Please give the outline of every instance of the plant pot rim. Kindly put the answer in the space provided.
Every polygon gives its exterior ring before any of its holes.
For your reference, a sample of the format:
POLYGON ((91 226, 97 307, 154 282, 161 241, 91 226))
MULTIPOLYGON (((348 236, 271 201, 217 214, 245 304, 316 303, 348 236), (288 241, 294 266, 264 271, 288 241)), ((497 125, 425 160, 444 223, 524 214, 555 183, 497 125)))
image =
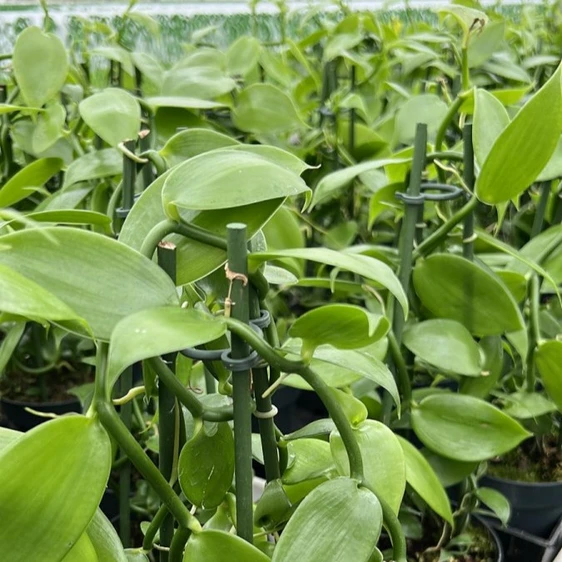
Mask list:
POLYGON ((485 478, 510 485, 515 485, 528 488, 539 487, 545 488, 549 488, 562 487, 562 481, 548 482, 528 482, 515 480, 507 478, 503 478, 487 474, 486 473, 485 478))
POLYGON ((28 407, 33 409, 49 407, 56 407, 65 406, 70 404, 79 403, 79 399, 76 397, 60 401, 34 402, 10 399, 5 396, 0 396, 0 402, 4 402, 11 405, 28 407))

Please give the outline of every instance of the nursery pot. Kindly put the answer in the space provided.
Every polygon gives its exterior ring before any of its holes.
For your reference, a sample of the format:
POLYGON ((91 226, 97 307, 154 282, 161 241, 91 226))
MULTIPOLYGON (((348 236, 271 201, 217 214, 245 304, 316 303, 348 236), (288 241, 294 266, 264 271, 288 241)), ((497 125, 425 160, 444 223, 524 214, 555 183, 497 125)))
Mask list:
POLYGON ((509 521, 509 526, 538 537, 548 538, 562 516, 562 482, 540 483, 519 482, 486 475, 481 481, 481 485, 493 488, 503 494, 509 500, 511 507, 511 517, 509 521))
POLYGON ((40 417, 25 410, 25 408, 30 408, 39 412, 50 413, 61 415, 72 412, 81 413, 82 411, 80 401, 74 397, 59 402, 45 403, 28 402, 8 399, 10 398, 0 397, 0 403, 1 411, 11 427, 20 431, 27 431, 48 420, 49 418, 40 417))
POLYGON ((504 550, 503 546, 498 534, 492 526, 483 518, 477 515, 472 516, 478 523, 478 524, 485 528, 489 535, 496 548, 496 557, 494 562, 507 562, 505 557, 504 550))

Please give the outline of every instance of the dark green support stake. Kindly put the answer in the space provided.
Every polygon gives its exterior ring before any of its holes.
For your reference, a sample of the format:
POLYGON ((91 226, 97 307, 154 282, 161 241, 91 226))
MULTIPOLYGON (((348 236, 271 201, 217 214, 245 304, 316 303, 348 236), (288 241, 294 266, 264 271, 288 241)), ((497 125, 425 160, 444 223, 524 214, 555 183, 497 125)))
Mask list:
MULTIPOLYGON (((463 129, 463 141, 464 149, 463 153, 464 165, 463 178, 465 183, 471 194, 473 193, 475 184, 474 161, 474 155, 472 135, 472 124, 466 124, 463 129)), ((463 256, 471 261, 474 259, 474 243, 475 239, 474 224, 474 209, 464 218, 463 229, 463 256)))
MULTIPOLYGON (((399 253, 401 261, 398 276, 404 290, 408 294, 413 263, 413 252, 415 236, 418 223, 423 212, 424 198, 421 192, 422 176, 426 162, 427 132, 427 124, 419 123, 416 129, 412 167, 409 178, 409 183, 406 193, 401 197, 405 204, 405 214, 403 219, 399 241, 399 253)), ((401 343, 404 320, 403 310, 394 305, 393 314, 393 329, 398 345, 401 343)))
MULTIPOLYGON (((167 481, 171 480, 175 457, 176 429, 176 418, 179 414, 177 402, 175 396, 166 385, 159 381, 158 390, 159 434, 159 470, 167 481)), ((161 268, 167 273, 174 283, 176 282, 176 246, 169 242, 161 242, 157 249, 158 262, 161 268)), ((169 548, 174 536, 174 518, 169 512, 164 518, 160 526, 160 545, 169 548)), ((171 371, 175 371, 176 353, 166 355, 164 359, 171 371)), ((159 551, 159 562, 169 562, 169 551, 159 551)))
MULTIPOLYGON (((356 110, 352 107, 349 113, 349 151, 352 155, 354 150, 355 144, 355 134, 356 114, 356 110)), ((356 89, 356 67, 352 65, 351 69, 350 80, 350 92, 354 93, 356 89)))
MULTIPOLYGON (((232 376, 233 396, 235 452, 235 482, 237 502, 236 507, 236 524, 237 534, 249 543, 253 543, 253 522, 251 420, 252 412, 251 377, 249 368, 234 372, 232 376)), ((228 260, 227 275, 231 284, 229 295, 226 305, 226 314, 246 324, 249 324, 249 294, 247 260, 247 243, 246 224, 232 223, 227 226, 227 254, 228 260)), ((243 339, 232 332, 231 337, 231 359, 245 359, 250 355, 250 349, 243 339)))
MULTIPOLYGON (((261 441, 264 458, 264 463, 266 478, 268 482, 280 478, 281 474, 278 454, 277 441, 275 431, 274 417, 277 411, 271 400, 271 396, 262 397, 263 393, 268 389, 271 383, 267 367, 255 367, 252 371, 256 405, 256 410, 253 414, 258 420, 261 441)), ((255 291, 251 290, 250 298, 251 318, 255 319, 260 317, 261 313, 259 300, 256 296, 255 291)))
MULTIPOLYGON (((130 505, 131 485, 131 462, 125 462, 121 468, 119 477, 120 537, 124 546, 129 547, 131 543, 130 517, 131 513, 130 505)), ((120 221, 119 228, 134 204, 134 193, 136 178, 136 170, 135 163, 124 154, 123 161, 123 178, 122 207, 116 211, 118 217, 120 221)), ((124 371, 119 380, 119 393, 123 396, 132 388, 132 366, 124 371)), ((122 421, 129 431, 132 424, 133 406, 132 401, 121 406, 120 415, 122 421)), ((135 149, 135 141, 125 141, 125 147, 133 153, 135 149)))

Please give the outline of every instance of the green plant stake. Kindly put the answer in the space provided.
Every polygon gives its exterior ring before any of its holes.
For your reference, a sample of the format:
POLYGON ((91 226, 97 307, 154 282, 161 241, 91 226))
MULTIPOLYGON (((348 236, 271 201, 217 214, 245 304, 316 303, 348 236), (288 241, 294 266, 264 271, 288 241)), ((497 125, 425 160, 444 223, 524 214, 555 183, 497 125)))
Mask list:
MULTIPOLYGON (((250 368, 233 372, 232 378, 234 411, 235 467, 235 483, 237 500, 236 507, 236 524, 237 534, 248 542, 253 543, 252 455, 251 442, 251 425, 252 405, 250 368)), ((249 324, 249 299, 246 226, 239 223, 232 223, 227 226, 227 277, 231 284, 225 307, 225 314, 245 324, 249 324)), ((250 350, 246 342, 233 332, 231 338, 231 359, 236 360, 249 358, 250 350)))
MULTIPOLYGON (((264 458, 264 463, 267 482, 275 480, 281 477, 274 420, 276 409, 272 404, 270 395, 263 397, 263 393, 267 390, 271 383, 267 368, 263 367, 257 367, 252 370, 256 404, 256 410, 254 414, 258 419, 259 427, 264 458)), ((252 320, 260 318, 260 303, 254 289, 251 289, 250 298, 252 320)))
MULTIPOLYGON (((175 480, 174 469, 179 450, 178 434, 179 422, 179 411, 177 402, 174 394, 161 380, 158 389, 159 441, 159 469, 163 476, 173 485, 175 480)), ((175 283, 176 279, 176 247, 170 242, 161 242, 157 249, 158 263, 175 283)), ((164 547, 170 547, 174 534, 174 517, 168 513, 160 526, 160 544, 164 547)), ((175 370, 176 353, 172 353, 163 357, 171 370, 175 370)), ((170 554, 166 551, 160 551, 160 562, 168 562, 170 554)))

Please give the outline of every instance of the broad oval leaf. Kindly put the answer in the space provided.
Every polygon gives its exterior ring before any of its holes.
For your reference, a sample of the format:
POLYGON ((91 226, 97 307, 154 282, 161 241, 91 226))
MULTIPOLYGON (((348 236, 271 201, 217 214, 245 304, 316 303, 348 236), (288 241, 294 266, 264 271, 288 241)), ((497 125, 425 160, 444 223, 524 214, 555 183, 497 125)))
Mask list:
MULTIPOLYGON (((226 228, 229 223, 235 221, 246 224, 249 238, 253 237, 282 204, 283 199, 278 199, 231 209, 186 213, 186 220, 220 237, 226 238, 226 228)), ((120 240, 126 245, 139 250, 145 238, 155 225, 166 219, 162 206, 161 195, 163 186, 170 172, 166 172, 156 180, 143 193, 129 214, 120 233, 120 240)), ((173 235, 166 239, 175 244, 177 249, 177 284, 181 285, 199 280, 219 268, 226 260, 226 251, 182 236, 173 235)))
POLYGON ((443 487, 448 487, 460 483, 467 478, 470 474, 474 472, 478 466, 479 462, 463 462, 450 459, 436 453, 425 447, 421 452, 439 479, 443 487))
POLYGON ((416 126, 417 123, 423 123, 427 124, 428 130, 428 139, 434 140, 438 129, 446 115, 448 111, 447 104, 437 96, 433 94, 421 94, 412 97, 400 108, 396 115, 395 133, 397 141, 404 144, 411 144, 415 138, 416 126))
POLYGON ((515 332, 525 327, 518 305, 509 291, 496 276, 463 257, 445 254, 436 254, 419 262, 414 269, 413 280, 415 290, 422 303, 434 316, 454 320, 461 323, 473 334, 479 336, 500 335, 506 332, 515 332))
POLYGON ((0 190, 0 207, 8 207, 26 198, 35 191, 43 187, 48 180, 61 170, 64 164, 63 160, 56 158, 42 158, 26 166, 6 182, 0 190))
POLYGON ((188 130, 178 132, 176 135, 172 136, 160 151, 161 156, 165 159, 170 168, 185 161, 190 158, 214 150, 240 144, 236 140, 229 136, 209 129, 193 128, 186 129, 188 130))
POLYGON ((63 189, 67 189, 74 184, 81 182, 116 176, 121 174, 123 169, 123 155, 117 150, 113 148, 108 148, 93 152, 87 153, 73 161, 67 169, 64 178, 63 189))
POLYGON ((474 97, 474 107, 473 130, 472 135, 475 159, 479 166, 482 166, 495 142, 502 132, 510 124, 510 119, 506 109, 499 100, 486 90, 482 89, 476 89, 474 97))
POLYGON ((9 267, 53 294, 87 322, 95 338, 108 341, 115 326, 119 320, 143 309, 178 304, 179 300, 174 285, 164 271, 150 260, 123 244, 107 237, 87 231, 72 228, 46 227, 40 230, 34 229, 15 232, 2 237, 2 242, 10 247, 9 251, 0 252, 0 264, 9 267))
POLYGON ((260 42, 254 37, 243 35, 236 40, 229 48, 226 54, 226 66, 228 71, 231 75, 244 77, 248 73, 255 68, 258 62, 262 48, 260 42))
MULTIPOLYGON (((355 350, 339 350, 327 344, 316 348, 310 367, 321 375, 324 382, 333 389, 348 386, 361 378, 365 378, 374 382, 389 392, 399 409, 400 399, 395 380, 391 372, 382 360, 386 354, 387 343, 384 339, 376 344, 367 348, 355 350)), ((298 375, 289 375, 282 383, 296 388, 311 390, 310 386, 298 375)), ((283 348, 295 354, 299 354, 300 348, 289 341, 283 348)))
POLYGON ((28 562, 32 560, 60 560, 68 553, 84 532, 99 505, 108 479, 111 465, 111 445, 108 435, 95 419, 75 415, 59 418, 42 424, 15 441, 0 452, 0 470, 3 480, 0 490, 0 514, 2 521, 0 532, 0 558, 14 562, 28 562))
POLYGON ((140 129, 141 121, 141 109, 137 100, 123 89, 109 88, 85 99, 79 105, 80 115, 88 126, 100 137, 111 146, 115 147, 125 140, 136 140, 140 129))
MULTIPOLYGON (((374 420, 366 420, 353 430, 360 449, 363 461, 365 478, 371 488, 390 505, 394 512, 398 513, 404 493, 406 484, 406 467, 404 455, 400 444, 396 436, 386 425, 374 420)), ((334 431, 330 437, 330 444, 336 465, 340 474, 349 474, 349 462, 344 444, 338 432, 334 431)))
POLYGON ((228 560, 228 562, 270 562, 270 558, 254 546, 237 536, 223 531, 210 529, 194 534, 192 534, 188 542, 184 553, 183 562, 204 562, 228 560))
POLYGON ((534 359, 540 374, 543 383, 549 396, 556 404, 559 410, 562 411, 562 378, 561 374, 562 364, 562 341, 552 340, 540 344, 534 355, 534 359))
POLYGON ((69 68, 67 53, 63 43, 56 35, 49 33, 44 33, 39 27, 31 26, 22 31, 17 38, 12 59, 15 77, 26 104, 32 107, 40 107, 56 96, 65 83, 69 68))
POLYGON ((468 330, 461 324, 453 320, 439 319, 434 319, 415 324, 407 328, 403 335, 403 344, 420 359, 438 368, 446 371, 469 376, 479 376, 482 370, 480 353, 478 345, 474 340, 468 330))
POLYGON ((96 551, 92 542, 87 533, 83 533, 71 549, 64 557, 61 562, 99 562, 96 551))
POLYGON ((271 134, 280 133, 307 128, 298 113, 293 100, 282 90, 271 84, 252 84, 238 94, 233 112, 234 125, 242 131, 258 134, 271 134))
POLYGON ((101 510, 98 507, 94 516, 87 529, 87 534, 95 550, 97 557, 97 562, 127 562, 127 558, 120 539, 114 527, 101 510))
POLYGON ((500 520, 503 526, 506 526, 511 514, 511 507, 508 499, 501 493, 493 488, 481 487, 476 490, 476 494, 479 500, 487 506, 500 520))
POLYGON ((28 279, 9 267, 0 264, 0 312, 14 314, 28 319, 53 321, 72 320, 80 321, 80 317, 68 306, 53 294, 46 290, 40 285, 28 279))
POLYGON ((336 562, 367 562, 378 540, 382 524, 382 510, 376 497, 370 490, 359 487, 356 481, 348 478, 337 478, 322 484, 316 488, 304 499, 288 522, 274 551, 272 562, 324 562, 328 560, 336 562))
POLYGON ((37 124, 33 134, 32 143, 33 149, 35 153, 42 153, 51 147, 62 135, 66 117, 66 111, 63 105, 59 103, 56 103, 47 107, 44 112, 40 113, 37 120, 37 124))
POLYGON ((518 196, 534 181, 546 165, 554 152, 560 136, 562 119, 562 94, 561 79, 562 71, 560 66, 549 80, 523 107, 496 140, 487 157, 478 176, 475 188, 478 199, 489 204, 496 204, 508 201, 518 196), (504 166, 509 160, 510 166, 504 166), (514 159, 514 155, 522 156, 514 159))
POLYGON ((429 448, 448 458, 461 461, 483 461, 508 452, 531 435, 515 420, 487 402, 474 397, 448 393, 444 395, 433 395, 426 398, 413 408, 411 414, 412 427, 420 440, 429 448))
POLYGON ((248 152, 225 149, 202 154, 187 161, 173 169, 166 179, 162 192, 162 201, 165 209, 175 218, 179 208, 194 210, 213 210, 228 209, 300 194, 310 191, 303 180, 295 173, 270 161, 262 156, 248 152))
POLYGON ((114 384, 121 372, 127 367, 140 360, 159 356, 216 340, 226 332, 225 324, 221 319, 193 309, 185 309, 178 307, 161 307, 142 310, 123 319, 116 325, 111 335, 108 362, 108 380, 110 387, 114 384))
POLYGON ((450 524, 453 525, 453 517, 449 499, 442 484, 431 466, 419 450, 414 447, 411 443, 399 436, 397 436, 404 454, 406 469, 406 479, 408 483, 421 498, 441 517, 450 524))
POLYGON ((317 205, 330 200, 338 196, 340 191, 362 174, 385 167, 385 166, 395 164, 403 164, 410 162, 411 158, 388 158, 363 162, 326 175, 319 182, 315 188, 310 206, 310 209, 317 205))
POLYGON ((231 428, 226 421, 215 424, 202 424, 199 430, 185 445, 180 454, 178 468, 178 478, 182 491, 191 503, 199 507, 206 509, 216 508, 223 500, 231 485, 234 473, 234 440, 231 428))
POLYGON ((289 329, 289 336, 296 338, 301 338, 303 342, 302 352, 304 356, 311 357, 315 348, 323 344, 328 344, 339 349, 354 349, 364 347, 384 337, 390 328, 389 321, 383 316, 369 312, 359 306, 343 304, 333 304, 320 307, 307 312, 298 318, 289 329))
POLYGON ((405 317, 408 313, 408 302, 402 286, 390 267, 383 262, 369 256, 335 251, 325 248, 296 248, 283 250, 254 253, 249 256, 250 264, 255 268, 263 261, 288 257, 313 261, 339 268, 355 273, 369 280, 374 281, 390 291, 396 297, 404 312, 405 317))
POLYGON ((282 476, 282 482, 285 484, 297 484, 304 481, 328 476, 335 471, 334 463, 331 452, 329 443, 318 439, 304 438, 288 442, 289 463, 282 476))

